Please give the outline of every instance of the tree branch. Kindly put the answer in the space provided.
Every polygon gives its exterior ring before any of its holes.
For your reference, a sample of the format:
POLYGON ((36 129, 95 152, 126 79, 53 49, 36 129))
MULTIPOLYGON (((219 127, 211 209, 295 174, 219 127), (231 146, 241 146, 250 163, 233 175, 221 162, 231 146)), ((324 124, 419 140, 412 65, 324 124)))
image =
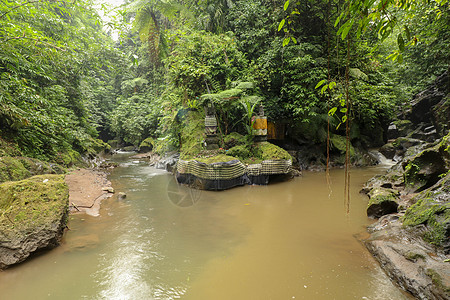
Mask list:
POLYGON ((4 12, 1 16, 0 14, 0 19, 1 19, 7 14, 16 9, 29 4, 33 3, 40 2, 40 0, 30 0, 32 1, 28 1, 24 3, 18 5, 12 8, 8 11, 4 12))

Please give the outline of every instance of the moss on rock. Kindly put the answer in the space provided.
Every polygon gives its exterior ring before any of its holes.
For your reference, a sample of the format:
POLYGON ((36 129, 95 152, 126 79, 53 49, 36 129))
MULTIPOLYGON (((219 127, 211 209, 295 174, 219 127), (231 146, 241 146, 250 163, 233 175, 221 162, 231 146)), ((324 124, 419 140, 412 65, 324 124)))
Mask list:
POLYGON ((220 154, 216 155, 208 157, 203 157, 195 158, 196 161, 208 164, 224 162, 228 162, 234 160, 238 159, 237 158, 233 156, 223 154, 220 154))
POLYGON ((405 214, 402 219, 403 225, 413 227, 421 224, 426 225, 427 230, 423 235, 424 240, 439 247, 443 247, 445 252, 450 253, 450 243, 449 239, 450 229, 450 174, 447 174, 446 177, 442 178, 437 184, 430 189, 422 192, 413 199, 417 202, 407 209, 405 214))
POLYGON ((31 174, 22 163, 19 159, 11 157, 0 157, 0 182, 20 180, 24 179, 31 176, 31 174))
POLYGON ((435 184, 439 179, 441 175, 449 171, 450 167, 450 143, 447 136, 443 138, 441 142, 432 147, 426 149, 406 161, 403 164, 405 172, 404 175, 404 180, 408 190, 419 192, 435 184))
POLYGON ((47 174, 61 174, 65 172, 65 169, 59 165, 41 161, 37 159, 25 157, 0 157, 0 182, 21 180, 25 179, 34 175, 47 174))
POLYGON ((148 152, 152 150, 154 146, 155 142, 153 138, 151 137, 147 137, 149 138, 144 139, 139 146, 139 152, 148 152))
POLYGON ((40 249, 51 248, 58 245, 67 222, 69 190, 64 181, 64 175, 38 175, 24 180, 0 184, 0 211, 2 212, 0 216, 0 269, 22 261, 28 257, 31 253, 40 249))
MULTIPOLYGON (((331 134, 330 140, 332 149, 338 150, 341 153, 345 153, 346 151, 346 146, 347 140, 346 142, 346 137, 340 135, 334 134, 332 136, 331 134)), ((351 143, 350 144, 350 155, 353 156, 355 155, 355 150, 351 143)))
POLYGON ((230 149, 236 146, 238 146, 248 144, 248 141, 246 137, 236 132, 232 132, 224 137, 224 144, 225 149, 230 149))
POLYGON ((367 212, 367 216, 375 218, 379 218, 384 215, 393 213, 397 212, 398 206, 398 200, 399 192, 395 190, 387 188, 378 187, 372 189, 368 194, 370 199, 368 205, 367 212))

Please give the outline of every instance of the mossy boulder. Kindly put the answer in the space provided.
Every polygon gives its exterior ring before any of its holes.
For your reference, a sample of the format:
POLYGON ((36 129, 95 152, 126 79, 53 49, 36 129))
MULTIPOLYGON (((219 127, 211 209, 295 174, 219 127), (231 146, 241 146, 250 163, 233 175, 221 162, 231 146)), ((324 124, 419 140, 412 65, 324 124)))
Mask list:
POLYGON ((368 194, 370 199, 368 205, 367 211, 367 215, 372 218, 380 218, 381 216, 397 212, 398 206, 398 200, 399 192, 395 190, 387 188, 378 187, 372 189, 368 194))
POLYGON ((267 142, 263 142, 255 145, 253 150, 255 158, 259 158, 262 160, 278 160, 282 159, 287 160, 292 160, 292 158, 290 154, 285 150, 271 143, 267 142))
POLYGON ((393 159, 396 153, 396 149, 393 144, 394 143, 388 143, 379 148, 379 152, 383 154, 386 158, 391 159, 393 159))
POLYGON ((236 132, 232 132, 224 137, 224 148, 226 149, 230 149, 236 146, 238 146, 248 144, 247 138, 244 136, 236 132))
POLYGON ((19 159, 12 157, 0 157, 0 182, 20 180, 27 178, 31 176, 31 172, 25 168, 25 167, 19 159))
POLYGON ((238 158, 241 160, 245 160, 251 157, 252 155, 250 147, 247 145, 238 145, 231 148, 227 151, 227 155, 233 156, 238 158))
POLYGON ((55 247, 59 244, 67 223, 69 190, 64 180, 64 175, 37 175, 28 179, 0 184, 0 270, 14 264, 22 262, 33 253, 39 250, 48 249, 55 247))
POLYGON ((144 153, 152 151, 155 142, 154 142, 153 138, 149 137, 145 139, 141 142, 141 143, 139 147, 139 151, 140 153, 144 153))
MULTIPOLYGON (((331 148, 331 149, 340 153, 343 154, 346 152, 346 148, 347 142, 346 137, 340 135, 334 134, 330 136, 331 148)), ((355 150, 351 143, 349 145, 350 155, 353 156, 355 155, 355 150)))
POLYGON ((30 158, 24 157, 10 157, 6 156, 4 157, 0 157, 0 182, 21 180, 25 179, 34 175, 47 174, 60 174, 64 173, 65 169, 59 165, 41 161, 37 159, 30 158))
POLYGON ((5 140, 0 137, 0 156, 9 156, 13 157, 17 156, 21 156, 23 155, 19 148, 17 144, 9 142, 5 140))
POLYGON ((114 140, 109 140, 108 139, 107 144, 111 146, 110 147, 114 149, 118 149, 120 144, 120 141, 116 139, 112 139, 114 140))
POLYGON ((438 247, 442 247, 446 254, 450 254, 450 173, 449 173, 431 188, 424 191, 414 198, 415 204, 408 208, 402 220, 403 221, 403 225, 412 227, 420 225, 425 225, 427 229, 423 236, 424 240, 438 247))
POLYGON ((434 146, 426 149, 413 157, 403 162, 403 167, 405 171, 404 175, 404 179, 408 191, 415 192, 419 192, 430 187, 439 181, 441 175, 444 174, 450 170, 450 144, 449 137, 448 135, 434 146))
POLYGON ((68 151, 58 153, 55 159, 56 163, 57 163, 65 167, 78 166, 84 166, 85 162, 83 161, 81 156, 80 153, 74 150, 66 150, 68 151))

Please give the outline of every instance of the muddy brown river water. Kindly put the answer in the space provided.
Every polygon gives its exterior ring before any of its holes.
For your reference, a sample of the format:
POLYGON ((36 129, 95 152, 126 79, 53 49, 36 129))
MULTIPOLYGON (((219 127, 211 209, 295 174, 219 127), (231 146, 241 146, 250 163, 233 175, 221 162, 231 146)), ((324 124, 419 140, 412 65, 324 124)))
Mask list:
POLYGON ((266 186, 246 186, 220 192, 198 191, 177 185, 172 175, 122 155, 114 158, 122 164, 109 177, 117 191, 127 192, 127 199, 120 201, 115 197, 103 202, 99 217, 84 215, 71 215, 68 231, 61 246, 18 266, 0 273, 0 299, 240 299, 412 299, 392 284, 359 240, 366 235, 365 227, 372 222, 366 215, 367 198, 359 193, 362 184, 372 176, 383 171, 383 167, 351 169, 351 194, 350 213, 346 214, 343 197, 344 170, 331 170, 331 188, 327 187, 325 172, 304 172, 303 177, 266 186))

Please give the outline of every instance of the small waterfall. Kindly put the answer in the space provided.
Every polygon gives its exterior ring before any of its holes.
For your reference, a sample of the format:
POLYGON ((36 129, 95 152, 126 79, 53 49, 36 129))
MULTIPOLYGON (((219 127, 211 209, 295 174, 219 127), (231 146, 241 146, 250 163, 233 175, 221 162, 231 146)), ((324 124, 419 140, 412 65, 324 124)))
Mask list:
POLYGON ((394 165, 396 162, 391 159, 386 158, 384 155, 377 150, 369 150, 369 155, 376 159, 379 165, 383 165, 390 166, 394 165))

